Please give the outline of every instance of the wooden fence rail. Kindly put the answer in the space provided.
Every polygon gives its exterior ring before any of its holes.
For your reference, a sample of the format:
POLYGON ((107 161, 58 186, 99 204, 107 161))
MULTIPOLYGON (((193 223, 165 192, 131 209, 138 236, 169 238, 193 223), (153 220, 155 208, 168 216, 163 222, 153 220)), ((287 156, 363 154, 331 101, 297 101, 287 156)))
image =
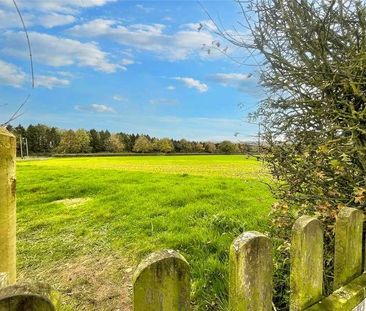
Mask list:
MULTIPOLYGON (((295 222, 292 232, 290 286, 290 311, 366 311, 366 253, 363 255, 363 231, 364 215, 360 210, 345 208, 339 212, 335 226, 334 283, 335 291, 328 297, 323 297, 323 230, 321 222, 315 218, 303 215, 295 222)), ((5 130, 0 128, 0 311, 57 311, 60 306, 60 295, 44 284, 16 284, 15 257, 15 138, 5 130)), ((245 232, 232 242, 229 252, 229 311, 273 311, 272 297, 273 285, 272 280, 273 270, 272 247, 270 239, 259 232, 245 232)), ((191 287, 190 266, 183 256, 173 249, 150 254, 136 269, 133 280, 133 311, 191 311, 190 293, 191 287)))

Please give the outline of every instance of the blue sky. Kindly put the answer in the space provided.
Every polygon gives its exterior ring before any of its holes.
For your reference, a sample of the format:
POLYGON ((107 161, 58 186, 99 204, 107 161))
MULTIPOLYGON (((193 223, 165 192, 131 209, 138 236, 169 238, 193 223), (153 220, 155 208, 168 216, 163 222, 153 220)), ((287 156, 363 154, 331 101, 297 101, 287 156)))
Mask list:
MULTIPOLYGON (((256 86, 257 68, 252 66, 240 65, 218 51, 206 48, 220 41, 220 49, 225 49, 227 44, 215 34, 215 27, 202 7, 216 20, 222 22, 229 31, 235 28, 245 37, 245 31, 237 24, 241 19, 238 6, 232 0, 214 1, 167 1, 87 0, 17 0, 27 26, 32 46, 36 88, 31 90, 28 50, 20 22, 11 0, 0 0, 0 122, 4 122, 30 92, 31 97, 24 110, 24 114, 16 121, 26 125, 32 123, 42 123, 63 128, 107 129, 113 132, 144 133, 154 136, 219 141, 224 139, 237 140, 253 140, 258 126, 246 123, 248 113, 254 111, 262 95, 260 89, 256 86)), ((228 45, 227 54, 236 57, 246 57, 246 51, 228 45)))

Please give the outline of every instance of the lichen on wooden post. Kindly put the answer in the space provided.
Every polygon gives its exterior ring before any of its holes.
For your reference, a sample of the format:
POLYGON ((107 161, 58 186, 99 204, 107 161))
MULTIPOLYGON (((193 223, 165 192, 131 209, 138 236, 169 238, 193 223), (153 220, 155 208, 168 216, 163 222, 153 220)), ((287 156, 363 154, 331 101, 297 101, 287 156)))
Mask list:
POLYGON ((314 218, 307 216, 302 216, 294 224, 292 232, 292 238, 290 256, 291 268, 290 275, 290 311, 296 311, 303 310, 322 299, 323 279, 323 230, 321 222, 314 218))
POLYGON ((182 255, 173 250, 164 250, 164 251, 153 253, 140 263, 134 274, 133 283, 133 311, 190 311, 190 269, 189 265, 182 255))
POLYGON ((232 311, 268 311, 272 310, 272 274, 273 270, 272 253, 272 246, 269 238, 258 232, 245 232, 232 242, 230 249, 230 256, 229 295, 229 309, 232 311))
POLYGON ((334 268, 334 291, 362 274, 362 245, 363 223, 364 216, 362 211, 352 208, 344 208, 338 213, 335 229, 335 245, 334 268))
POLYGON ((55 291, 48 285, 42 283, 38 283, 32 284, 25 283, 23 284, 18 284, 6 287, 0 290, 0 311, 16 311, 20 310, 35 311, 55 311, 59 310, 60 306, 60 297, 59 293, 55 291))
POLYGON ((10 284, 14 284, 16 281, 16 198, 15 200, 16 190, 15 164, 16 158, 16 138, 4 128, 0 126, 0 272, 4 272, 8 273, 8 279, 10 284))
POLYGON ((9 273, 0 273, 0 289, 5 287, 9 285, 8 274, 9 273))

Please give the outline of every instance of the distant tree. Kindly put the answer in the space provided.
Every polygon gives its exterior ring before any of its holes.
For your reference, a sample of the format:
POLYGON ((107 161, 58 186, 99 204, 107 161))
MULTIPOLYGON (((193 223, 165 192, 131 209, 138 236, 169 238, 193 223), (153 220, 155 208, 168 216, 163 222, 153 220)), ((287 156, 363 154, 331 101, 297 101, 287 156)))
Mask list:
POLYGON ((179 142, 178 147, 180 152, 192 152, 192 143, 188 141, 185 139, 181 139, 179 142))
POLYGON ((51 128, 47 128, 46 134, 48 146, 48 151, 51 151, 59 145, 61 137, 60 131, 57 128, 53 127, 51 128))
POLYGON ((219 145, 219 150, 223 153, 229 154, 236 153, 239 151, 237 145, 231 142, 226 140, 226 141, 221 142, 219 145))
POLYGON ((204 145, 203 144, 199 142, 194 142, 196 143, 192 143, 193 150, 194 152, 198 152, 200 153, 205 151, 204 145))
POLYGON ((90 142, 90 138, 89 133, 82 129, 80 129, 76 131, 70 130, 64 131, 61 136, 61 140, 59 145, 57 148, 57 152, 62 153, 84 153, 89 152, 91 151, 90 142))
POLYGON ((99 132, 94 129, 92 129, 89 131, 90 137, 90 146, 92 150, 92 152, 100 152, 104 149, 103 148, 99 132))
POLYGON ((174 146, 170 138, 164 138, 157 141, 158 151, 161 152, 166 153, 173 152, 174 150, 174 146))
POLYGON ((124 151, 125 147, 122 141, 122 137, 120 135, 116 134, 112 134, 108 140, 107 143, 107 151, 116 153, 124 151))
POLYGON ((251 153, 251 148, 249 144, 247 143, 241 143, 237 145, 239 146, 238 147, 240 151, 241 152, 247 154, 251 153))
POLYGON ((108 141, 110 138, 111 137, 111 133, 107 130, 105 131, 100 131, 99 133, 100 137, 101 149, 102 152, 107 151, 108 141))
POLYGON ((133 149, 134 152, 144 153, 149 152, 151 151, 153 147, 151 142, 144 136, 139 136, 136 140, 133 149))
POLYGON ((211 142, 206 142, 204 145, 205 151, 209 153, 215 153, 217 149, 215 144, 211 142))
POLYGON ((124 143, 124 150, 128 152, 132 152, 134 144, 131 139, 131 135, 130 134, 122 133, 122 132, 118 134, 120 135, 123 145, 124 143))

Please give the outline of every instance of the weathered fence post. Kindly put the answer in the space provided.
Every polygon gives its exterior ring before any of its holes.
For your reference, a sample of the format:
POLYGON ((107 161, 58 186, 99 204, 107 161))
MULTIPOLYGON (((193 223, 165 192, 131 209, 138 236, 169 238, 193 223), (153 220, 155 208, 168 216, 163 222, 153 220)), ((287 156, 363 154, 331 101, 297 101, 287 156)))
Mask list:
POLYGON ((16 158, 16 138, 4 128, 0 127, 0 272, 6 272, 8 275, 8 280, 10 284, 14 284, 16 281, 16 199, 15 201, 16 189, 15 164, 16 158))
POLYGON ((272 254, 272 247, 269 238, 262 234, 257 232, 245 232, 236 239, 235 239, 230 249, 230 261, 229 292, 229 309, 232 311, 268 311, 272 310, 272 273, 273 269, 272 254))
POLYGON ((20 311, 18 310, 27 311, 54 311, 59 310, 60 304, 60 294, 53 290, 49 285, 41 283, 37 283, 33 284, 26 283, 24 284, 19 284, 7 287, 0 289, 0 311, 20 311))
POLYGON ((362 211, 352 208, 343 208, 338 214, 335 229, 335 245, 334 268, 334 290, 335 290, 346 284, 358 276, 362 274, 362 245, 363 223, 364 216, 362 211))
POLYGON ((189 265, 182 255, 175 251, 171 250, 166 250, 157 253, 153 253, 140 263, 134 275, 133 284, 133 311, 190 311, 190 269, 189 265))
POLYGON ((5 287, 8 286, 8 274, 6 273, 0 273, 0 289, 5 287))
POLYGON ((323 279, 323 230, 321 222, 314 218, 307 216, 301 216, 295 223, 293 227, 290 260, 291 258, 290 287, 290 311, 296 311, 303 310, 322 299, 323 279))

